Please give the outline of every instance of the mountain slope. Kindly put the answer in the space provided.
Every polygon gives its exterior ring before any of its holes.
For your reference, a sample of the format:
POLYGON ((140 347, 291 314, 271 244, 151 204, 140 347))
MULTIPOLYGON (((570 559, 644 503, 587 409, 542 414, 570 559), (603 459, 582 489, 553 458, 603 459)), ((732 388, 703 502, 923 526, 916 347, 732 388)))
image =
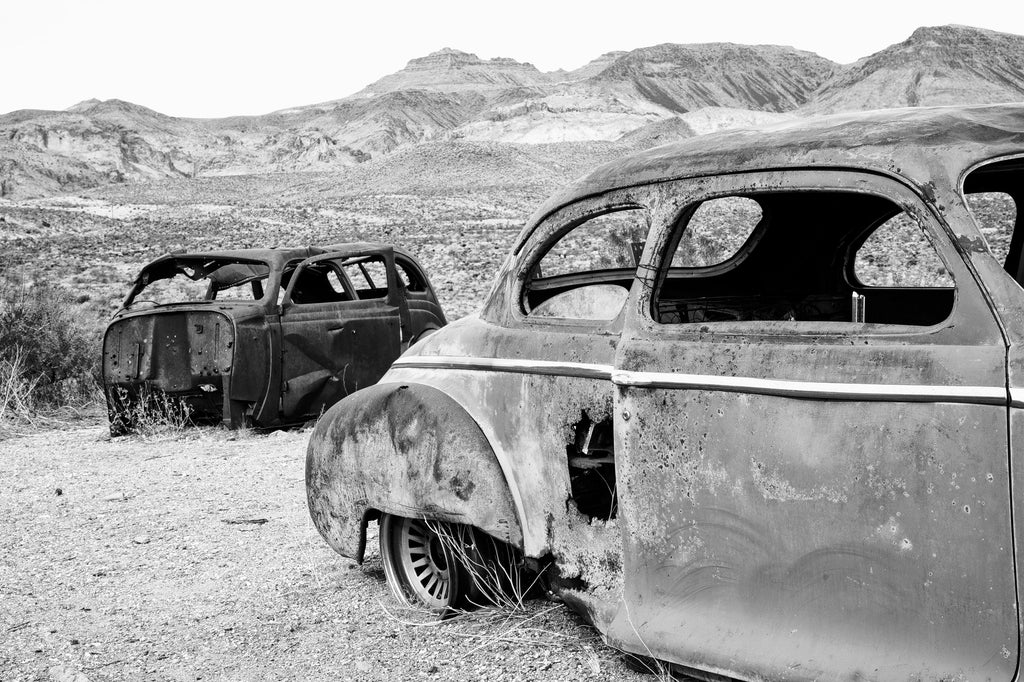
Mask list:
POLYGON ((787 47, 768 45, 750 46, 725 43, 710 43, 698 45, 665 44, 634 50, 618 58, 602 71, 585 82, 589 87, 613 89, 638 96, 678 113, 706 107, 726 107, 778 112, 789 111, 807 102, 813 92, 832 75, 838 65, 817 55, 787 47))
POLYGON ((559 81, 545 88, 535 87, 535 94, 524 93, 520 99, 494 105, 479 118, 459 128, 451 135, 462 139, 534 143, 617 139, 628 132, 686 112, 716 107, 773 112, 790 111, 808 100, 816 88, 833 73, 837 65, 814 54, 780 46, 750 46, 716 43, 699 45, 664 44, 625 52, 608 53, 575 71, 558 73, 559 81))
MULTIPOLYGON (((511 164, 512 175, 535 176, 549 185, 555 176, 544 175, 543 164, 576 159, 565 168, 585 167, 595 158, 724 128, 756 126, 799 114, 898 106, 1024 100, 1024 37, 961 26, 920 28, 906 40, 845 67, 791 47, 718 43, 690 45, 665 44, 604 54, 575 70, 543 73, 530 64, 506 58, 487 59, 449 48, 410 61, 402 70, 383 77, 350 97, 253 116, 203 120, 171 117, 129 102, 88 100, 61 111, 22 110, 0 115, 0 197, 25 197, 73 191, 102 184, 204 176, 317 171, 337 172, 373 161, 362 173, 345 173, 361 186, 378 181, 390 186, 430 176, 429 168, 462 162, 490 179, 500 158, 511 164)), ((465 177, 447 171, 436 177, 465 177)))
POLYGON ((1024 36, 962 26, 920 27, 906 40, 843 68, 820 88, 808 110, 815 113, 908 106, 923 106, 965 103, 989 103, 1024 100, 1024 36))
POLYGON ((445 48, 426 56, 410 60, 403 69, 379 79, 355 95, 355 97, 407 90, 426 90, 445 91, 472 90, 476 91, 497 90, 544 84, 551 79, 528 63, 521 63, 509 58, 480 59, 477 55, 449 48, 445 48))

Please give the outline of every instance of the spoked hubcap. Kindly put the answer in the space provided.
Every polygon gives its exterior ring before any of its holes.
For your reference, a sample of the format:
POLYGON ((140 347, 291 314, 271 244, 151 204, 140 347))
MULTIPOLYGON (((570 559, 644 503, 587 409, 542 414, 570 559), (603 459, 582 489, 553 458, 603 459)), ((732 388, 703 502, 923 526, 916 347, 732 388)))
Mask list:
POLYGON ((459 591, 456 561, 450 548, 445 543, 454 541, 453 535, 443 538, 423 520, 390 516, 385 519, 381 529, 385 568, 391 582, 404 593, 404 599, 419 602, 433 610, 442 610, 455 606, 459 591))

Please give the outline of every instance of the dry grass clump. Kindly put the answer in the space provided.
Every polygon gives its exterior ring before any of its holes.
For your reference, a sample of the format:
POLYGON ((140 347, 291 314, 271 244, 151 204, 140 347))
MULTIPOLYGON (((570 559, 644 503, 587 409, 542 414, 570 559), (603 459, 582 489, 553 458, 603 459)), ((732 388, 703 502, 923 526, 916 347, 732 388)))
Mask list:
POLYGON ((17 276, 5 267, 0 273, 0 434, 17 428, 51 422, 57 408, 79 408, 96 401, 98 394, 99 353, 97 340, 76 322, 69 294, 59 287, 17 276))
POLYGON ((183 399, 168 395, 164 392, 143 387, 138 393, 132 395, 123 387, 110 388, 108 409, 112 409, 111 420, 111 436, 134 434, 145 437, 150 436, 172 434, 194 426, 191 406, 183 399))

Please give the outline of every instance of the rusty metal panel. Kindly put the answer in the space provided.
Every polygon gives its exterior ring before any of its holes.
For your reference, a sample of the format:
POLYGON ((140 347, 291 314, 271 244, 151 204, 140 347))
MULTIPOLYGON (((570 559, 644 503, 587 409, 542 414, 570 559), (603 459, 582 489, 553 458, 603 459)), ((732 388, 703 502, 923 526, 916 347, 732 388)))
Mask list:
POLYGON ((489 444, 473 420, 452 399, 435 389, 414 384, 377 384, 337 404, 320 420, 310 440, 306 463, 307 498, 313 523, 337 552, 362 560, 362 523, 368 510, 416 518, 424 517, 472 524, 505 541, 520 545, 522 537, 515 509, 489 444))
POLYGON ((621 505, 625 526, 626 604, 609 633, 613 643, 638 652, 647 648, 659 658, 736 675, 786 679, 847 678, 860 672, 870 679, 1008 679, 1015 669, 1017 635, 1009 494, 1002 406, 807 400, 726 392, 622 388, 615 406, 622 425, 617 446, 621 505))
POLYGON ((398 309, 382 300, 338 304, 295 306, 286 309, 280 321, 284 346, 282 360, 283 373, 282 412, 286 419, 317 415, 323 407, 331 405, 350 393, 375 383, 401 353, 398 309))
POLYGON ((618 604, 622 585, 621 529, 614 518, 591 518, 581 513, 571 499, 567 452, 576 437, 575 428, 585 416, 596 423, 611 416, 612 386, 609 375, 585 371, 585 367, 612 362, 616 338, 604 332, 559 329, 549 324, 541 334, 535 329, 512 329, 497 327, 470 316, 451 324, 455 331, 432 335, 417 349, 421 352, 394 365, 382 382, 414 383, 435 388, 453 399, 476 421, 491 447, 514 504, 522 531, 522 548, 528 557, 554 557, 560 576, 575 587, 562 593, 596 623, 609 624, 618 604), (478 369, 461 369, 430 360, 462 356, 484 360, 478 369), (507 359, 524 358, 524 370, 516 372, 486 367, 487 358, 507 359), (566 367, 547 371, 529 368, 537 362, 566 363, 566 367), (417 360, 432 367, 416 367, 417 360))
POLYGON ((204 381, 222 376, 231 371, 234 348, 234 329, 229 317, 219 312, 190 310, 128 318, 113 322, 107 331, 104 344, 104 377, 107 384, 116 384, 148 381, 154 389, 171 393, 191 391, 204 381))

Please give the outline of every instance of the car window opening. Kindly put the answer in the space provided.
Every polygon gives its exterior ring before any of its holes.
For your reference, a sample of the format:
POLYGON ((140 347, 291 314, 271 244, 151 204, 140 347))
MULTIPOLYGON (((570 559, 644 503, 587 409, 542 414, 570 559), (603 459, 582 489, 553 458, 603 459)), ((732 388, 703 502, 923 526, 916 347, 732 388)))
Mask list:
POLYGON ((669 243, 668 269, 654 298, 653 317, 662 324, 706 323, 740 321, 812 321, 932 326, 948 318, 955 300, 954 282, 931 241, 935 238, 912 216, 887 198, 862 193, 806 190, 756 194, 711 200, 733 203, 707 212, 700 211, 709 201, 683 212, 675 237, 669 243), (695 218, 713 217, 711 228, 705 220, 697 226, 699 239, 684 238, 695 218), (700 258, 695 258, 693 244, 701 244, 700 258))
POLYGON ((153 305, 209 301, 257 301, 263 298, 270 269, 266 263, 236 259, 198 258, 193 257, 167 260, 151 265, 141 273, 139 281, 131 294, 127 306, 133 306, 146 304, 153 305))
POLYGON ((532 265, 524 290, 523 303, 524 311, 532 318, 554 318, 601 321, 615 320, 624 304, 644 247, 649 227, 646 210, 638 208, 622 208, 587 218, 569 229, 532 265))
MULTIPOLYGON (((291 302, 299 305, 350 301, 355 299, 355 294, 351 290, 351 284, 347 282, 338 265, 332 261, 323 261, 309 264, 297 271, 298 277, 291 289, 291 302)), ((282 280, 282 293, 291 283, 297 270, 285 271, 282 280)))
POLYGON ((356 295, 360 300, 386 297, 388 292, 387 266, 381 256, 363 256, 346 260, 342 265, 354 287, 356 295))
POLYGON ((1024 230, 1020 229, 1022 219, 1020 207, 1024 197, 1024 159, 1017 158, 990 164, 977 169, 968 176, 964 184, 964 198, 971 213, 992 254, 1018 283, 1024 285, 1024 230))
POLYGON ((615 478, 614 445, 612 419, 607 418, 595 424, 584 410, 580 421, 573 426, 573 442, 566 446, 571 487, 571 498, 580 513, 592 519, 609 520, 617 517, 617 500, 615 478))
POLYGON ((422 277, 411 264, 404 262, 396 257, 396 270, 400 281, 408 292, 426 292, 426 285, 422 277))

